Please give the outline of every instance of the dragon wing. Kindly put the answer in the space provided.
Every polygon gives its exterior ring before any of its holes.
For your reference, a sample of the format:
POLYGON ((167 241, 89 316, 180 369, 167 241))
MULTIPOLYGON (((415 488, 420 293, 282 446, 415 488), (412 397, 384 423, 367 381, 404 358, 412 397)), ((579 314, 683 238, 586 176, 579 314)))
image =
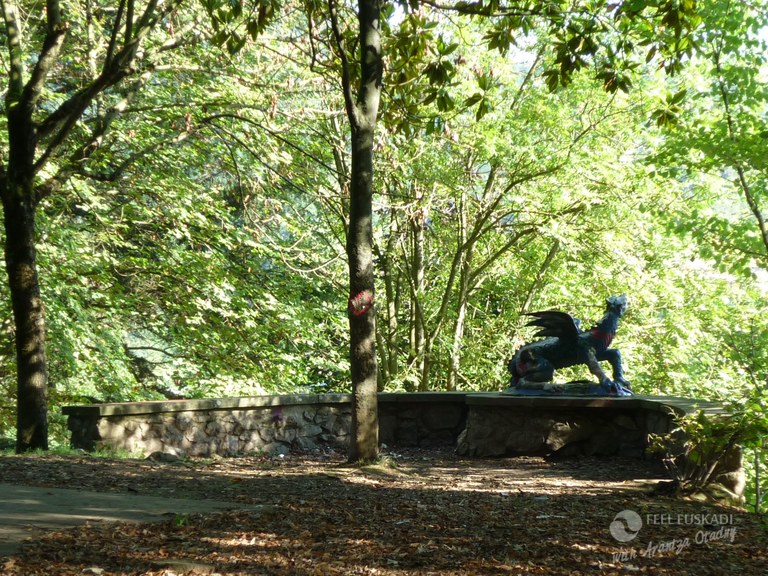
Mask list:
POLYGON ((564 312, 554 310, 544 311, 529 313, 526 315, 536 317, 525 325, 527 326, 535 326, 541 328, 536 332, 535 337, 556 337, 565 340, 575 340, 581 331, 576 321, 571 315, 564 312))

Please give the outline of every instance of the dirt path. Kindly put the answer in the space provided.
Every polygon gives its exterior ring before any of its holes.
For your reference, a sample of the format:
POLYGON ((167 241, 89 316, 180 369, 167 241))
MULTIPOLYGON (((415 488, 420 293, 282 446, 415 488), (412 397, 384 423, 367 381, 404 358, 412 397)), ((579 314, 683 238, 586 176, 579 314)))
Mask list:
POLYGON ((47 532, 58 531, 74 526, 104 522, 135 522, 168 521, 180 515, 238 509, 244 508, 227 501, 175 499, 126 493, 110 493, 57 488, 46 488, 0 483, 0 556, 17 553, 24 541, 47 532))

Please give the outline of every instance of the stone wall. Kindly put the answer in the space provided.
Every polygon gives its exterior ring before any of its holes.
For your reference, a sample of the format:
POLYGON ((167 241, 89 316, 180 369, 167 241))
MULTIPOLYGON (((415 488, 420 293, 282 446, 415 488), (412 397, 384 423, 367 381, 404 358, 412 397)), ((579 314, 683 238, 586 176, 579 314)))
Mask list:
MULTIPOLYGON (((259 452, 286 453, 292 450, 306 451, 347 448, 351 424, 351 394, 320 394, 316 395, 292 395, 226 399, 120 403, 65 407, 73 447, 89 450, 108 448, 147 454, 159 451, 192 456, 229 456, 259 452)), ((426 393, 422 394, 379 394, 380 439, 383 444, 405 446, 446 446, 454 444, 466 421, 465 394, 426 393)))
POLYGON ((456 440, 466 425, 467 414, 466 393, 453 392, 451 393, 427 393, 379 394, 378 410, 380 431, 380 442, 388 446, 423 447, 455 446, 456 440))
POLYGON ((156 451, 189 456, 231 456, 258 452, 287 453, 292 450, 312 450, 346 447, 351 426, 351 398, 347 395, 307 395, 303 396, 276 396, 212 400, 124 403, 64 407, 73 447, 89 450, 108 448, 148 454, 156 451))
POLYGON ((616 455, 639 458, 643 457, 651 434, 665 434, 673 429, 676 411, 667 404, 634 397, 627 398, 521 397, 499 395, 494 397, 470 397, 467 424, 458 441, 458 453, 476 457, 491 457, 521 455, 606 456, 616 455))
MULTIPOLYGON (((646 458, 651 434, 663 436, 676 429, 676 416, 696 411, 704 411, 711 415, 724 413, 722 406, 716 403, 681 398, 637 396, 620 398, 590 397, 527 397, 498 395, 467 395, 468 412, 466 425, 457 440, 457 453, 472 457, 494 457, 524 455, 545 455, 559 457, 588 456, 646 458)), ((741 450, 737 445, 720 462, 713 472, 714 486, 720 490, 719 499, 741 501, 745 485, 741 450)))
MULTIPOLYGON (((696 410, 721 411, 719 405, 686 399, 661 397, 522 397, 493 393, 397 393, 379 395, 380 441, 390 447, 455 447, 459 454, 471 457, 497 457, 527 454, 571 456, 583 455, 644 458, 650 434, 665 434, 673 429, 675 416, 696 410)), ((351 394, 320 394, 201 400, 105 404, 65 407, 73 446, 87 450, 108 448, 148 454, 159 452, 192 456, 232 456, 259 452, 276 453, 347 448, 351 427, 351 394)), ((740 450, 726 457, 717 473, 723 486, 740 497, 744 487, 740 450)))
POLYGON ((492 457, 516 455, 601 456, 617 455, 627 457, 642 458, 647 444, 649 427, 667 433, 668 424, 666 419, 659 419, 656 425, 649 421, 656 420, 653 413, 638 411, 565 410, 561 411, 544 410, 534 413, 518 408, 497 408, 479 407, 470 411, 468 425, 458 443, 459 453, 475 457, 492 457))

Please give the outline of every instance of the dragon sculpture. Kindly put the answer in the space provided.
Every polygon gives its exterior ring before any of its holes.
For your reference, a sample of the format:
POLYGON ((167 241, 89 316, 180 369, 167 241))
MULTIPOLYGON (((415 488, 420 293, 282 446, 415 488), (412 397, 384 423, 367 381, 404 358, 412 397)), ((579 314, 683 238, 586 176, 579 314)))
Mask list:
POLYGON ((580 327, 580 321, 566 313, 554 310, 529 313, 535 318, 526 325, 540 327, 535 336, 545 338, 523 345, 508 363, 508 370, 512 374, 510 392, 525 388, 543 388, 544 384, 552 380, 556 369, 585 363, 593 375, 597 378, 603 393, 622 396, 631 395, 629 382, 624 378, 620 350, 609 347, 616 333, 619 320, 627 310, 627 297, 622 295, 608 298, 604 316, 592 329, 584 331, 580 327), (600 361, 608 361, 612 367, 613 379, 609 378, 600 366, 600 361))

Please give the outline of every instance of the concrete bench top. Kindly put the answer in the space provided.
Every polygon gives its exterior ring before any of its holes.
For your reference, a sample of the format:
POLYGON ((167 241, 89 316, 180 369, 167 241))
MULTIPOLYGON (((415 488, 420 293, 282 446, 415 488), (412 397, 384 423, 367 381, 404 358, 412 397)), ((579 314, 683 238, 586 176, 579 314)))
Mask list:
MULTIPOLYGON (((494 392, 404 392, 400 393, 379 393, 378 398, 379 404, 406 403, 446 403, 473 406, 519 407, 545 409, 571 409, 590 408, 613 409, 641 409, 684 414, 699 410, 714 414, 726 412, 722 405, 716 402, 677 397, 644 395, 625 397, 570 396, 564 395, 542 396, 517 396, 494 392)), ((109 403, 63 406, 62 411, 64 415, 88 417, 117 416, 171 412, 218 410, 243 410, 283 406, 348 404, 352 402, 352 394, 331 393, 327 394, 303 394, 273 395, 230 398, 109 403)))

